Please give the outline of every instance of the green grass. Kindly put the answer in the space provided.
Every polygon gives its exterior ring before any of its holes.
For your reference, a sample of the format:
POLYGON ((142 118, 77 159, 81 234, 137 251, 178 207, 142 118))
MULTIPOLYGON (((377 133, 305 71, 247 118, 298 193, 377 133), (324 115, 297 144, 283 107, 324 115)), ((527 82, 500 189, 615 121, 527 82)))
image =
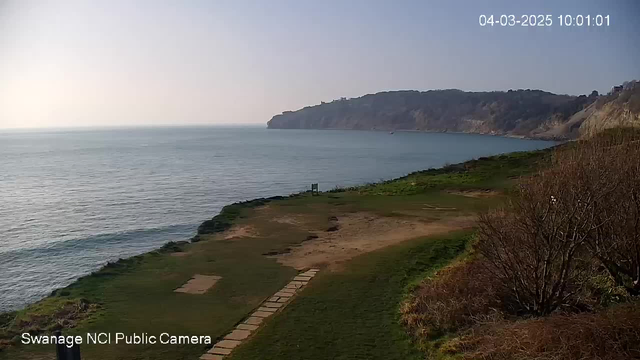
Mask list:
MULTIPOLYGON (((66 333, 106 332, 145 333, 157 334, 164 331, 180 335, 210 335, 215 339, 223 335, 264 300, 280 288, 296 274, 295 270, 280 265, 260 254, 276 244, 261 243, 258 239, 248 239, 244 241, 204 241, 185 248, 194 254, 183 258, 155 252, 107 267, 93 275, 85 277, 62 291, 66 296, 53 296, 27 309, 23 313, 33 313, 37 308, 53 308, 63 298, 73 299, 82 298, 101 305, 98 313, 66 333), (216 274, 224 277, 205 295, 178 294, 171 292, 197 273, 204 274, 216 274)), ((112 359, 195 359, 207 350, 205 346, 114 346, 102 346, 82 345, 83 359, 107 360, 112 359)), ((22 346, 0 353, 2 359, 30 359, 38 355, 54 355, 51 346, 22 346)), ((289 239, 285 237, 280 240, 285 244, 289 239)))
POLYGON ((409 285, 441 267, 464 251, 467 242, 470 237, 470 233, 454 233, 444 236, 418 239, 360 256, 352 260, 344 271, 333 273, 322 273, 282 312, 270 319, 267 326, 261 329, 251 340, 234 351, 232 360, 255 359, 306 359, 310 360, 339 359, 398 360, 421 359, 422 355, 414 347, 399 322, 399 305, 409 285))
POLYGON ((493 189, 505 189, 511 185, 513 179, 530 173, 535 168, 546 163, 550 158, 551 150, 545 148, 544 150, 525 152, 516 152, 497 156, 480 158, 463 163, 446 166, 442 168, 416 172, 401 178, 358 188, 361 194, 394 195, 411 195, 423 193, 435 189, 476 189, 480 188, 493 189))

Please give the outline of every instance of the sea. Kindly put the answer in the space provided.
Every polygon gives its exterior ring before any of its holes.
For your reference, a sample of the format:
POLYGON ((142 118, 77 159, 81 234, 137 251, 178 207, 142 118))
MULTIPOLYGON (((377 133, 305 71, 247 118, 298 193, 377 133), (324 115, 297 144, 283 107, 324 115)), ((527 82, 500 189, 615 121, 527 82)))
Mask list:
POLYGON ((0 312, 20 309, 112 261, 150 251, 169 241, 186 240, 193 236, 199 224, 217 214, 224 205, 243 200, 295 193, 309 189, 311 183, 319 183, 320 191, 390 179, 415 171, 500 153, 546 148, 556 143, 552 142, 467 134, 322 130, 273 130, 262 127, 164 127, 146 128, 16 130, 0 130, 0 312))

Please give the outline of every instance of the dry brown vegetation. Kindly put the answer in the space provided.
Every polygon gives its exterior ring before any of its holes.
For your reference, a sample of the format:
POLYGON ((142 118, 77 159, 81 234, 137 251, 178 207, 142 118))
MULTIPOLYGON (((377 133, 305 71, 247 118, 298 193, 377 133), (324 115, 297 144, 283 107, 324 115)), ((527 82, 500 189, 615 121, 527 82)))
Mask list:
POLYGON ((481 322, 502 318, 497 292, 497 284, 488 274, 485 267, 478 260, 466 260, 458 262, 439 271, 434 277, 424 281, 414 294, 403 305, 402 309, 404 323, 417 338, 428 337, 435 337, 481 322))
POLYGON ((423 341, 457 332, 465 335, 447 343, 439 349, 445 352, 462 352, 467 358, 510 359, 622 359, 640 357, 640 305, 635 305, 635 297, 640 292, 640 133, 627 129, 618 129, 584 141, 562 147, 555 153, 550 167, 520 181, 503 207, 480 216, 474 255, 467 260, 445 270, 435 278, 426 280, 403 307, 403 320, 413 334, 423 341), (606 306, 628 300, 632 305, 606 306))
POLYGON ((558 314, 547 317, 511 322, 501 322, 474 327, 467 335, 449 343, 450 350, 464 351, 466 359, 528 359, 571 360, 592 359, 611 360, 640 359, 640 307, 636 304, 619 305, 611 310, 596 313, 566 314, 558 314))

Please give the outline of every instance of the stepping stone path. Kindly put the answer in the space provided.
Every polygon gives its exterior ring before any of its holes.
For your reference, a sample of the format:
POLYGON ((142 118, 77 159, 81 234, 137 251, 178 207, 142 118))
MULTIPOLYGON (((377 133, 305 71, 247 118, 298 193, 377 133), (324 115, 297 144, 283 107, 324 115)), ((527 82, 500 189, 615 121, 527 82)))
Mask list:
POLYGON ((225 356, 230 354, 234 348, 250 337, 251 333, 257 330, 263 321, 263 320, 272 315, 286 306, 294 296, 296 292, 300 291, 319 271, 318 269, 311 269, 298 275, 288 284, 282 289, 277 292, 271 297, 260 305, 260 307, 221 340, 214 345, 209 351, 200 357, 201 360, 222 360, 225 356))

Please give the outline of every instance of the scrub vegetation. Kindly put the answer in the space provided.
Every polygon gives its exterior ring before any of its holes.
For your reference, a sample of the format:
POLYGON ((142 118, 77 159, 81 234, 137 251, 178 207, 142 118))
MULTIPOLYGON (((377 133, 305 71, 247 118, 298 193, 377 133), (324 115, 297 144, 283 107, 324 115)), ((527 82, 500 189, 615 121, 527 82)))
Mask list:
POLYGON ((600 134, 596 137, 559 148, 553 154, 550 165, 519 181, 502 206, 481 214, 474 244, 467 257, 423 282, 402 305, 403 321, 424 351, 434 358, 507 359, 628 359, 640 357, 640 324, 637 320, 640 313, 636 298, 640 287, 640 132, 629 129, 617 129, 600 134))

